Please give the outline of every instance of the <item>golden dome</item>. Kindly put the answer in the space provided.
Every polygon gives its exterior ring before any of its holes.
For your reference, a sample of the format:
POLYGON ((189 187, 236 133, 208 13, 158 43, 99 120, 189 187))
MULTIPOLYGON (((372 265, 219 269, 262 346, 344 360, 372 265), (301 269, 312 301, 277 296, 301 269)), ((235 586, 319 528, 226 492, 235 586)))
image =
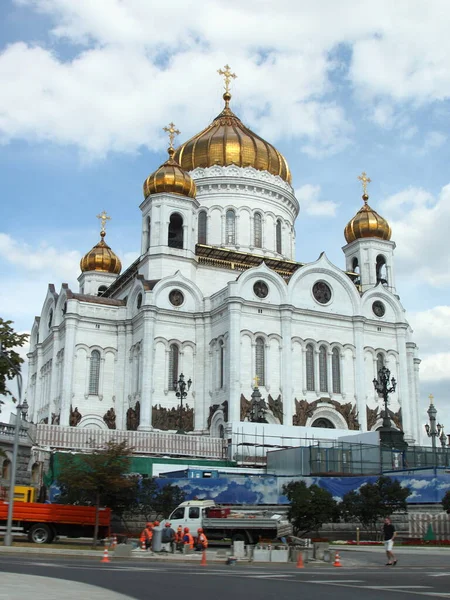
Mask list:
POLYGON ((223 166, 234 165, 241 167, 250 167, 279 176, 284 180, 291 184, 291 173, 286 159, 270 144, 247 128, 229 107, 230 95, 227 91, 223 96, 225 103, 225 108, 207 128, 183 144, 176 150, 175 158, 184 170, 189 171, 199 167, 205 168, 217 165, 223 166))
POLYGON ((345 227, 344 234, 347 243, 351 243, 357 239, 374 237, 385 240, 390 240, 391 236, 391 229, 387 221, 371 208, 367 203, 369 197, 367 194, 363 194, 364 205, 349 222, 345 227))
POLYGON ((120 260, 106 243, 104 240, 106 233, 103 229, 100 234, 102 239, 80 260, 80 267, 82 272, 94 271, 103 272, 114 274, 119 274, 122 267, 120 260))
POLYGON ((194 181, 186 171, 182 169, 174 157, 175 150, 170 146, 168 150, 169 155, 169 159, 163 164, 152 174, 144 181, 143 189, 145 198, 151 194, 164 193, 178 194, 192 198, 196 198, 196 186, 194 181))

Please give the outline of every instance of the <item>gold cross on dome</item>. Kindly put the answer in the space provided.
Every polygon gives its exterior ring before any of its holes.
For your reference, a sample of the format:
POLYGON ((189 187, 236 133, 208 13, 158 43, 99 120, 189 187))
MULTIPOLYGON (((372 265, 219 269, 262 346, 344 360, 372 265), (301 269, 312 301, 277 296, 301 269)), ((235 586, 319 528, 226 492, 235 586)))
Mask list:
POLYGON ((169 137, 170 144, 170 148, 173 149, 173 142, 176 136, 182 133, 178 130, 173 122, 171 122, 168 126, 164 127, 163 130, 168 133, 169 137))
POLYGON ((256 375, 253 380, 254 382, 254 387, 257 388, 259 383, 259 378, 260 380, 259 376, 256 375))
POLYGON ((434 397, 433 394, 430 394, 429 396, 430 404, 433 404, 434 397))
POLYGON ((360 180, 362 184, 363 190, 363 194, 366 195, 367 195, 367 184, 371 182, 371 180, 368 176, 367 178, 366 172, 362 172, 362 173, 359 177, 358 175, 358 180, 360 180))
POLYGON ((225 93, 229 93, 230 80, 233 79, 238 78, 236 74, 231 72, 230 67, 227 63, 224 67, 224 70, 220 69, 217 71, 219 75, 224 76, 225 82, 225 93))
POLYGON ((101 232, 105 232, 105 227, 106 221, 111 220, 111 217, 107 215, 106 211, 103 210, 98 216, 97 214, 97 218, 101 220, 101 232))

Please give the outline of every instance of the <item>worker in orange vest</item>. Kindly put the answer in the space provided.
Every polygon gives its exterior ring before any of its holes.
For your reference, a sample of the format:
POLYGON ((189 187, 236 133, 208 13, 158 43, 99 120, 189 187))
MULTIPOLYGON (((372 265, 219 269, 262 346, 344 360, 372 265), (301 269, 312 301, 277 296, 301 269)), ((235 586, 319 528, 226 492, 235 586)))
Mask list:
POLYGON ((148 521, 145 528, 142 532, 140 537, 141 543, 145 541, 145 546, 147 550, 151 549, 153 534, 153 523, 149 522, 148 521))
POLYGON ((184 546, 191 550, 194 548, 194 539, 192 535, 191 536, 190 531, 188 527, 184 527, 184 533, 183 538, 184 546))
POLYGON ((175 539, 176 549, 181 552, 182 552, 183 547, 184 543, 183 536, 183 529, 181 525, 179 525, 175 534, 175 539))
POLYGON ((206 536, 202 528, 198 528, 197 532, 198 534, 197 538, 196 549, 199 551, 206 550, 208 546, 208 541, 206 536))

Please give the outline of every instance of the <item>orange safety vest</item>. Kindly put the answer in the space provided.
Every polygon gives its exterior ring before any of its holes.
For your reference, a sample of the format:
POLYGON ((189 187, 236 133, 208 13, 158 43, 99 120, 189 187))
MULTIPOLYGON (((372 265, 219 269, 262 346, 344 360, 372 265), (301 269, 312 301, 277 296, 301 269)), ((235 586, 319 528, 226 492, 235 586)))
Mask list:
POLYGON ((147 540, 152 540, 153 534, 153 532, 151 528, 145 528, 142 533, 141 536, 141 541, 144 540, 149 539, 147 540))
POLYGON ((205 549, 208 547, 208 541, 206 536, 204 533, 200 533, 198 536, 198 544, 200 544, 204 550, 205 549))
POLYGON ((184 533, 183 538, 184 544, 189 546, 190 549, 193 549, 194 545, 194 540, 193 536, 189 533, 184 533), (185 539, 186 537, 187 539, 187 540, 185 539))
POLYGON ((183 541, 183 534, 182 530, 177 530, 177 532, 175 534, 175 541, 178 543, 183 541))

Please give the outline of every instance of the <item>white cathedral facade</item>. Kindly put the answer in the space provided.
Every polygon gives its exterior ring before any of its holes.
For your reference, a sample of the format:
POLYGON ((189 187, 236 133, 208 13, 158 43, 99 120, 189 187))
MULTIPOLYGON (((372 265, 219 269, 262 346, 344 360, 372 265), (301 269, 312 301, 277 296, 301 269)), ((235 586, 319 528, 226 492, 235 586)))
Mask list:
POLYGON ((92 429, 188 431, 201 435, 223 436, 229 426, 256 419, 251 397, 257 385, 264 401, 257 420, 284 428, 314 427, 366 432, 378 430, 382 422, 380 399, 372 383, 382 365, 388 367, 398 383, 389 405, 393 424, 404 431, 406 441, 419 440, 419 354, 395 286, 394 247, 388 223, 369 206, 363 173, 364 204, 345 228, 343 268, 333 265, 323 253, 313 264, 295 262, 295 224, 300 208, 292 187, 288 162, 275 148, 247 128, 229 108, 231 95, 226 91, 224 110, 207 128, 175 150, 172 145, 174 128, 171 123, 169 159, 143 183, 141 257, 122 273, 119 259, 104 241, 106 214, 102 215, 101 241, 82 258, 78 290, 50 285, 40 314, 32 327, 27 396, 33 422, 92 429), (181 407, 176 383, 181 373, 193 382, 181 407))

